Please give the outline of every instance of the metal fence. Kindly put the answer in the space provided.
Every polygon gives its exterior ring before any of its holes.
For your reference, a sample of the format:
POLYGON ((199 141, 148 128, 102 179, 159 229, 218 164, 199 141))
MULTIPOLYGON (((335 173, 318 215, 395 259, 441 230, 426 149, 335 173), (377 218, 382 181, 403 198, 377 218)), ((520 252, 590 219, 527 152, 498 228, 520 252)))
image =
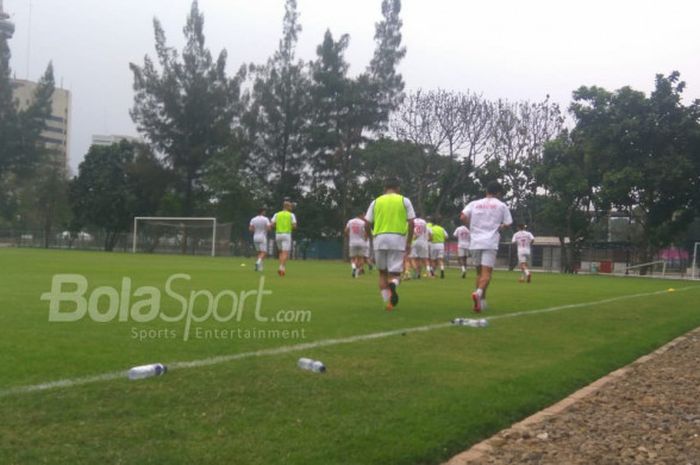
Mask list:
MULTIPOLYGON (((648 261, 656 263, 648 267, 638 266, 643 262, 641 251, 628 243, 607 243, 589 244, 582 249, 577 269, 584 272, 620 274, 658 274, 662 270, 666 276, 687 277, 692 276, 693 244, 664 248, 648 261)), ((74 235, 63 231, 46 232, 39 230, 0 229, 0 247, 19 247, 84 250, 105 250, 107 235, 101 232, 82 232, 74 235)), ((296 259, 325 259, 338 260, 343 258, 343 241, 339 239, 312 240, 300 238, 294 241, 292 255, 296 259)), ((535 270, 554 272, 561 271, 561 246, 551 244, 540 244, 534 243, 529 265, 535 270)), ((223 239, 216 247, 216 256, 232 256, 253 257, 255 253, 250 233, 240 237, 223 239)), ((510 243, 502 243, 498 250, 496 268, 511 269, 517 266, 517 256, 510 243)), ((114 252, 131 252, 133 235, 129 233, 118 233, 114 238, 114 252)), ((211 243, 189 245, 185 254, 194 255, 210 255, 211 243)), ((457 243, 449 242, 445 248, 447 263, 457 266, 457 243)), ((151 253, 182 254, 182 247, 170 247, 162 246, 151 253)), ((276 253, 274 240, 270 238, 268 250, 272 255, 276 253)), ((696 270, 696 275, 700 274, 700 270, 696 270)))
MULTIPOLYGON (((0 229, 0 247, 16 247, 62 249, 87 250, 99 251, 104 250, 107 239, 114 239, 114 252, 132 252, 133 237, 132 233, 118 233, 114 238, 108 238, 104 232, 83 232, 71 235, 67 232, 52 232, 48 233, 38 230, 26 230, 0 229)), ((342 240, 338 239, 316 240, 307 240, 302 239, 294 241, 292 257, 296 259, 342 259, 342 240)), ((251 234, 246 234, 237 238, 220 237, 216 245, 216 256, 234 256, 251 257, 256 254, 253 244, 251 234)), ((138 247, 140 253, 171 254, 175 255, 183 254, 183 247, 179 244, 162 241, 157 247, 153 247, 146 251, 146 247, 138 247)), ((191 255, 211 255, 211 241, 197 240, 190 240, 184 254, 191 255)), ((268 249, 271 254, 276 253, 274 240, 270 239, 268 249)))

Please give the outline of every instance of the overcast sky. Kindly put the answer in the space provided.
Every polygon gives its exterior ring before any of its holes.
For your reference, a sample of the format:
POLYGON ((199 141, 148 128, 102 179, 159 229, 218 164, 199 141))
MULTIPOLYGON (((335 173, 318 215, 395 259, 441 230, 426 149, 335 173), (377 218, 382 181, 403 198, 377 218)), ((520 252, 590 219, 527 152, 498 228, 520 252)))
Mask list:
MULTIPOLYGON (((403 0, 403 35, 408 54, 399 67, 409 90, 423 88, 478 92, 490 98, 539 100, 550 94, 553 100, 567 107, 572 91, 581 85, 599 85, 612 90, 627 85, 647 92, 652 89, 655 74, 679 70, 688 84, 686 98, 700 98, 700 2, 689 0, 670 2, 642 0, 403 0)), ((142 65, 144 54, 154 55, 152 17, 160 18, 170 44, 182 48, 182 31, 191 0, 4 0, 4 7, 16 25, 16 33, 10 44, 15 77, 36 80, 52 59, 57 83, 72 92, 72 123, 70 165, 75 172, 94 134, 137 134, 128 112, 133 103, 131 61, 142 65)), ((205 33, 209 47, 215 55, 224 47, 228 52, 231 73, 244 63, 263 63, 275 49, 281 34, 284 0, 200 0, 200 9, 205 13, 205 33)), ((311 61, 327 27, 335 34, 350 33, 350 46, 346 56, 353 73, 363 70, 373 53, 374 23, 380 19, 380 0, 297 0, 303 28, 297 56, 311 61)))

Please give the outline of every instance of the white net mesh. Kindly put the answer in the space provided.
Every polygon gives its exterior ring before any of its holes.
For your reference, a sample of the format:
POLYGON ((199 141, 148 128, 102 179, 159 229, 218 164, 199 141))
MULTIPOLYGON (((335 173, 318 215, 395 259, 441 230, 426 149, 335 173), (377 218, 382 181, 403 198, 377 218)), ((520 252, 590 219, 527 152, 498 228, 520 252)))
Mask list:
POLYGON ((135 222, 136 234, 134 238, 134 252, 151 253, 228 256, 231 252, 231 223, 218 223, 211 219, 180 219, 158 218, 136 218, 135 222))

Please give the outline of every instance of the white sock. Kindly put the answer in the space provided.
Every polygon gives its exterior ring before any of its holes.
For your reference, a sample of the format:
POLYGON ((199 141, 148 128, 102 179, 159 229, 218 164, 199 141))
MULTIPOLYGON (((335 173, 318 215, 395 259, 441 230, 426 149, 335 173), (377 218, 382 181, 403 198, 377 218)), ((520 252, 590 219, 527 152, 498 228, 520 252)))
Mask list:
POLYGON ((528 270, 526 270, 526 276, 529 276, 530 275, 530 271, 528 270))
POLYGON ((477 297, 478 295, 479 299, 481 299, 483 294, 483 290, 480 288, 479 287, 476 291, 477 297))
POLYGON ((443 272, 444 270, 444 265, 440 265, 440 268, 443 272))
POLYGON ((353 263, 352 262, 351 266, 354 271, 356 269, 356 265, 353 263))
POLYGON ((382 289, 380 292, 381 295, 384 302, 388 302, 390 298, 391 293, 390 290, 386 289, 382 289))
POLYGON ((462 266, 461 269, 462 272, 465 272, 466 271, 466 267, 464 266, 462 266))

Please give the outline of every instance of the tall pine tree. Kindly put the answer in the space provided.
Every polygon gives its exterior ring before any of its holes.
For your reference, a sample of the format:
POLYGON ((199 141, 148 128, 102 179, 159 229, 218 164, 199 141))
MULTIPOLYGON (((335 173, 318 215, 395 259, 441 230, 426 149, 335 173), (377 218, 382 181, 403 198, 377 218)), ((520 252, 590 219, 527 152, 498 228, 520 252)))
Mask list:
POLYGON ((41 160, 45 150, 41 138, 41 132, 46 128, 46 121, 51 113, 51 106, 55 85, 53 70, 53 66, 50 62, 45 72, 40 80, 28 105, 21 109, 13 96, 10 64, 9 66, 10 52, 9 47, 4 37, 0 36, 0 179, 9 173, 23 175, 31 173, 41 160))
POLYGON ((207 207, 208 193, 203 181, 209 162, 217 155, 229 148, 232 138, 232 129, 240 115, 240 90, 241 72, 233 78, 228 78, 225 71, 227 54, 223 49, 215 61, 205 45, 204 18, 194 0, 183 31, 186 41, 181 58, 176 50, 168 46, 162 26, 158 20, 154 18, 155 44, 160 72, 149 56, 144 57, 144 66, 130 65, 133 74, 135 95, 131 116, 157 152, 163 153, 176 178, 176 189, 181 198, 180 210, 183 216, 190 216, 207 207))
POLYGON ((296 59, 295 52, 299 34, 301 30, 296 0, 287 0, 285 6, 285 14, 283 22, 283 35, 277 50, 264 66, 253 67, 255 77, 252 91, 251 108, 247 115, 246 120, 251 144, 248 165, 261 183, 268 188, 269 201, 279 202, 285 196, 297 197, 300 193, 300 183, 304 167, 303 159, 305 134, 308 126, 309 100, 309 81, 304 62, 296 59))
POLYGON ((354 79, 347 76, 348 66, 343 57, 350 37, 344 34, 336 43, 328 30, 325 35, 323 43, 317 48, 317 58, 312 64, 312 91, 313 113, 309 147, 313 157, 313 169, 318 181, 331 181, 335 187, 339 218, 335 219, 339 232, 354 207, 352 197, 353 187, 358 183, 359 165, 356 152, 361 148, 367 137, 385 127, 391 111, 396 108, 403 98, 403 79, 396 71, 396 67, 405 54, 405 49, 401 45, 400 0, 382 0, 382 20, 376 24, 375 38, 376 46, 373 58, 366 71, 354 79))

